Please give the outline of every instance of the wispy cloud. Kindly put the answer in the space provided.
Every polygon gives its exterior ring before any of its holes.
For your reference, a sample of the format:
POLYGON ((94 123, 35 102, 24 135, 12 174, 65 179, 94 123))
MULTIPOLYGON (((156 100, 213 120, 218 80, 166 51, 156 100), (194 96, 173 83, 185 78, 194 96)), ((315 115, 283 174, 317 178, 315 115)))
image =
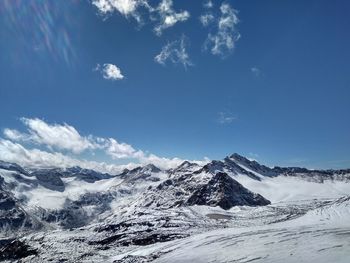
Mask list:
POLYGON ((218 115, 218 122, 221 124, 229 124, 236 120, 237 120, 237 116, 236 116, 229 112, 219 112, 218 115))
POLYGON ((206 13, 202 15, 201 15, 199 19, 200 19, 201 24, 205 27, 206 27, 215 21, 215 16, 211 13, 206 13))
POLYGON ((206 27, 210 24, 214 22, 216 18, 215 17, 212 11, 212 9, 214 6, 213 2, 210 0, 203 2, 203 6, 206 10, 205 13, 202 14, 199 18, 200 21, 203 26, 206 27))
MULTIPOLYGON (((27 166, 34 166, 47 167, 56 166, 60 167, 79 166, 86 168, 107 172, 119 171, 126 167, 135 167, 138 165, 152 163, 164 169, 169 169, 181 164, 184 160, 180 158, 171 158, 161 157, 135 148, 131 145, 124 142, 120 142, 114 138, 103 138, 91 135, 85 136, 81 135, 73 126, 66 124, 50 124, 38 118, 21 118, 22 122, 26 128, 26 132, 21 132, 17 130, 6 128, 3 132, 6 139, 0 137, 0 159, 6 161, 15 162, 27 166), (109 164, 105 162, 98 162, 82 159, 82 156, 94 155, 96 151, 105 155, 106 159, 116 160, 125 164, 109 164)), ((206 160, 196 162, 208 162, 206 160)))
POLYGON ((262 75, 262 71, 257 67, 255 66, 251 68, 251 70, 252 74, 256 77, 261 77, 262 75))
POLYGON ((158 7, 157 6, 156 10, 160 18, 159 20, 160 20, 159 24, 154 29, 157 35, 161 35, 163 31, 167 28, 174 26, 176 23, 185 21, 190 17, 190 13, 188 11, 184 11, 176 12, 173 7, 173 1, 171 0, 162 0, 158 7))
MULTIPOLYGON (((165 30, 181 22, 188 21, 191 15, 189 11, 175 8, 173 0, 160 0, 156 1, 144 0, 92 0, 92 4, 99 10, 99 13, 106 17, 116 12, 127 18, 130 17, 135 18, 139 24, 150 23, 156 35, 161 36, 165 30)), ((209 32, 203 45, 203 49, 208 51, 212 54, 223 58, 228 56, 234 49, 238 40, 241 38, 237 28, 239 22, 238 13, 229 3, 224 2, 220 5, 216 6, 212 0, 206 0, 202 5, 204 10, 202 15, 200 15, 199 20, 203 27, 208 28, 209 32)), ((163 47, 161 52, 155 57, 155 61, 161 64, 165 65, 167 61, 177 64, 180 63, 186 67, 192 64, 187 53, 184 41, 182 37, 180 40, 174 41, 167 44, 163 47)), ((111 64, 108 69, 113 69, 113 72, 118 74, 111 75, 106 73, 104 77, 108 79, 122 79, 123 76, 119 68, 111 64)))
POLYGON ((176 40, 167 44, 164 46, 159 54, 154 57, 155 61, 160 64, 164 65, 168 62, 170 62, 174 64, 181 64, 186 68, 193 65, 189 58, 189 56, 186 50, 186 40, 185 36, 183 36, 178 40, 176 40))
POLYGON ((204 5, 203 3, 204 8, 210 9, 214 7, 214 5, 212 1, 210 0, 208 0, 204 2, 204 5))
POLYGON ((101 72, 104 79, 113 80, 120 80, 124 79, 124 75, 121 72, 120 68, 113 64, 111 64, 107 63, 102 65, 98 64, 96 65, 95 70, 101 72))
MULTIPOLYGON (((234 50, 236 43, 240 38, 240 34, 237 29, 237 25, 239 22, 238 16, 238 12, 234 9, 227 3, 223 3, 220 7, 220 16, 216 20, 216 32, 210 32, 204 45, 205 49, 210 51, 213 55, 217 55, 223 57, 227 56, 229 54, 234 50)), ((205 27, 207 21, 204 19, 202 23, 205 27)))

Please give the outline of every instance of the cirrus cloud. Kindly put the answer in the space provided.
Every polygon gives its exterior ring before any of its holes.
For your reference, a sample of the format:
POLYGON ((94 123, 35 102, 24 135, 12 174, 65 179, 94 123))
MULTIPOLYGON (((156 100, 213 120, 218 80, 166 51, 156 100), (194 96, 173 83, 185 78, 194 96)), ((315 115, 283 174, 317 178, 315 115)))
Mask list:
POLYGON ((186 49, 186 40, 185 36, 183 36, 178 40, 176 40, 168 43, 164 46, 159 54, 155 56, 154 60, 158 63, 164 65, 168 62, 170 62, 174 64, 181 64, 186 68, 193 65, 189 58, 189 56, 186 49))
POLYGON ((154 29, 157 35, 161 35, 164 29, 174 26, 176 23, 185 21, 190 17, 190 13, 187 11, 176 12, 173 8, 173 1, 171 0, 162 0, 156 10, 158 12, 160 19, 159 18, 160 22, 154 29))
POLYGON ((219 112, 218 115, 219 115, 218 117, 218 121, 219 123, 224 125, 225 124, 229 124, 238 119, 237 118, 237 117, 231 113, 229 112, 219 112))
MULTIPOLYGON (((239 22, 238 11, 232 8, 230 4, 224 2, 220 7, 220 11, 221 15, 216 21, 216 32, 210 32, 204 45, 205 50, 209 50, 213 55, 217 55, 222 57, 226 56, 232 52, 237 42, 241 36, 237 29, 237 25, 239 22)), ((208 18, 203 17, 205 18, 201 18, 201 21, 204 26, 207 26, 209 22, 208 18)), ((210 12, 205 15, 212 15, 210 12)))

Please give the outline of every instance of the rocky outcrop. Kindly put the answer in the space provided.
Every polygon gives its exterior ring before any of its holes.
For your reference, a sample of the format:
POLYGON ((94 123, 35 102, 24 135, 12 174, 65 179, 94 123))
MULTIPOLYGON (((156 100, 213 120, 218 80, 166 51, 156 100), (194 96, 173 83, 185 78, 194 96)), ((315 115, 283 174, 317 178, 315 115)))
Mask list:
POLYGON ((9 261, 18 260, 25 258, 32 255, 37 255, 37 250, 32 248, 23 242, 19 240, 13 240, 13 241, 7 244, 2 247, 0 247, 0 261, 11 260, 9 261))
POLYGON ((8 231, 12 229, 17 229, 23 227, 32 227, 32 225, 31 221, 28 217, 24 210, 17 204, 17 201, 6 192, 0 190, 0 230, 8 231))
POLYGON ((234 206, 261 206, 270 204, 270 201, 258 194, 253 193, 247 189, 227 174, 222 172, 219 172, 214 174, 208 173, 203 173, 199 174, 195 173, 178 176, 164 181, 155 188, 151 188, 141 197, 142 201, 140 202, 141 206, 152 207, 158 207, 169 208, 179 206, 204 205, 213 206, 218 206, 224 209, 229 209, 234 206))
POLYGON ((234 206, 260 206, 269 205, 271 202, 260 195, 252 192, 247 189, 240 184, 225 173, 220 172, 213 176, 213 178, 206 184, 201 187, 192 194, 185 203, 185 205, 199 205, 218 206, 226 210, 231 208, 234 206))
POLYGON ((59 172, 52 170, 39 170, 34 172, 30 175, 37 177, 38 183, 42 185, 42 186, 51 190, 56 191, 62 192, 65 190, 65 186, 61 178, 61 174, 59 172))

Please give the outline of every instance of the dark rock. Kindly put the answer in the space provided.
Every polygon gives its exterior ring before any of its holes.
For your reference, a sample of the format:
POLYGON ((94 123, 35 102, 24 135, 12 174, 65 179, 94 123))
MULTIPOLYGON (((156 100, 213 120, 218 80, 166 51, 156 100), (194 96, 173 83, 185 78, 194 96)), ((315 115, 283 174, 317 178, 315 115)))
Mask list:
POLYGON ((185 205, 200 205, 219 206, 225 210, 229 209, 234 206, 262 206, 270 204, 270 201, 261 196, 250 191, 244 187, 225 173, 218 173, 205 185, 204 185, 197 190, 190 196, 185 205))
POLYGON ((31 175, 36 177, 38 181, 38 183, 42 185, 42 186, 51 190, 62 192, 65 190, 65 186, 63 182, 60 177, 61 177, 61 175, 58 171, 54 170, 36 170, 38 171, 34 171, 31 175))
POLYGON ((16 260, 24 258, 33 255, 37 255, 37 250, 32 248, 23 242, 19 240, 15 240, 0 248, 0 260, 16 260))
POLYGON ((16 199, 15 199, 10 195, 6 192, 0 190, 0 229, 16 229, 22 227, 32 227, 32 223, 30 218, 29 218, 25 212, 18 204, 16 199))
POLYGON ((101 173, 90 169, 84 169, 80 167, 76 166, 74 167, 68 168, 61 171, 61 174, 65 177, 75 177, 81 180, 85 181, 89 183, 93 183, 100 180, 108 179, 113 178, 113 176, 109 174, 105 173, 101 173))
POLYGON ((5 162, 0 160, 0 169, 4 169, 5 170, 17 172, 25 175, 29 175, 27 171, 23 169, 20 165, 13 163, 5 162))
POLYGON ((139 256, 129 255, 125 257, 120 260, 117 260, 112 263, 145 263, 153 261, 158 258, 159 258, 159 255, 155 254, 150 254, 152 255, 143 256, 139 256))

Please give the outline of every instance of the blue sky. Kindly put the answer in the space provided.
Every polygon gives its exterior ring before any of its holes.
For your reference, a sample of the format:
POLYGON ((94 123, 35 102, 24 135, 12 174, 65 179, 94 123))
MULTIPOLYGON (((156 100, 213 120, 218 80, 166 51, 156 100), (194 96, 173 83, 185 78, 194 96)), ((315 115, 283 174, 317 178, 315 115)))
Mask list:
POLYGON ((349 2, 345 0, 271 1, 252 0, 212 1, 212 8, 204 7, 206 1, 162 0, 166 10, 162 13, 159 8, 160 0, 145 1, 131 0, 125 1, 139 5, 118 6, 118 0, 106 0, 111 4, 109 13, 99 5, 101 0, 89 1, 14 1, 6 0, 0 2, 0 123, 1 135, 0 154, 1 158, 26 163, 13 148, 23 147, 32 154, 34 149, 49 154, 60 154, 75 159, 116 164, 124 164, 140 159, 134 155, 141 150, 143 158, 151 161, 150 154, 171 162, 174 158, 195 160, 220 159, 229 154, 236 152, 270 165, 303 166, 314 168, 350 168, 350 66, 349 2), (78 144, 84 142, 93 143, 98 138, 104 138, 104 146, 82 146, 81 150, 75 151, 76 144, 63 148, 43 135, 40 130, 65 132, 66 140, 75 140, 73 128, 79 135, 78 144), (126 156, 114 153, 124 144, 133 148, 125 150, 132 155, 126 156), (108 64, 115 65, 121 74, 104 72, 108 64), (223 44, 216 49, 214 40, 232 40, 230 45, 223 44), (208 27, 202 24, 200 15, 210 15, 208 27), (112 155, 110 137, 118 143, 112 155), (16 131, 20 137, 6 134, 6 130, 16 131), (219 28, 220 21, 226 24, 219 28))

